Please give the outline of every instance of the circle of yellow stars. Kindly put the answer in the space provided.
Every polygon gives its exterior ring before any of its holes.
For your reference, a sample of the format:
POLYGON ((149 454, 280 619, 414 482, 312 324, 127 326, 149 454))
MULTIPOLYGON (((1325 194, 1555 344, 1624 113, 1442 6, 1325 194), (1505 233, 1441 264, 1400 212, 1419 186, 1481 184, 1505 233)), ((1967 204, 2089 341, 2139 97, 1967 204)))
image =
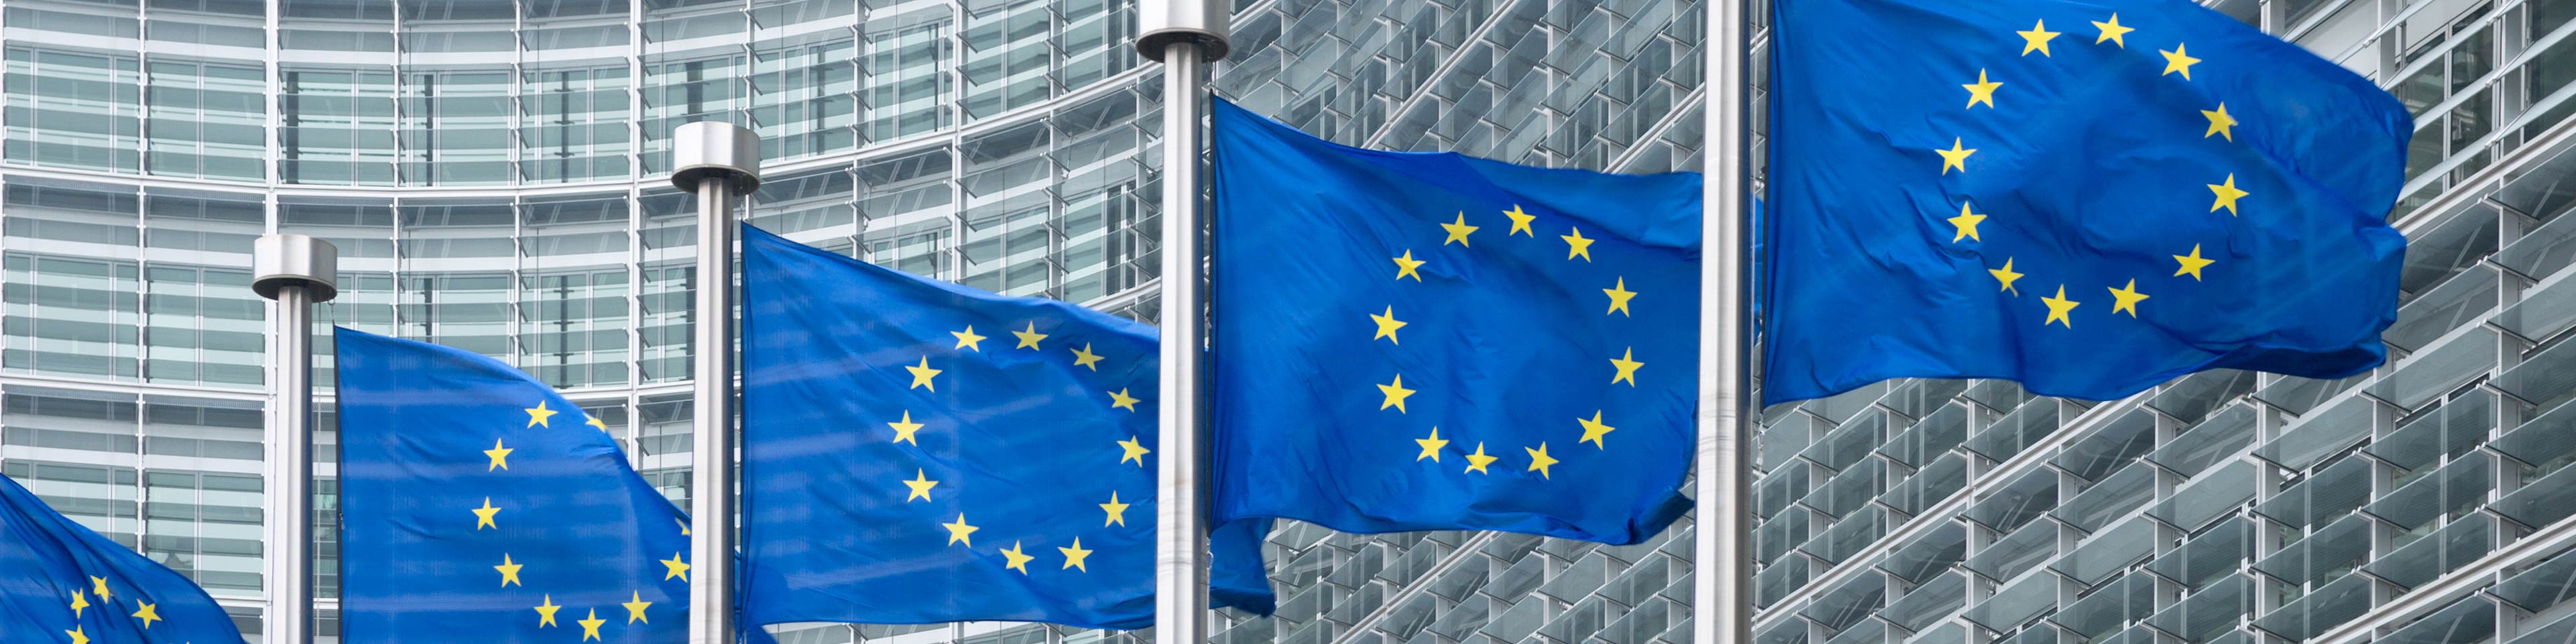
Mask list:
MULTIPOLYGON (((2252 193, 2238 186, 2236 176, 2230 172, 2218 183, 2205 184, 2214 197, 2209 212, 2226 211, 2231 217, 2239 215, 2239 202, 2252 193)), ((2072 312, 2083 303, 2069 296, 2063 283, 2041 299, 2047 310, 2042 324, 2072 328, 2072 312)), ((1973 203, 1962 199, 1958 215, 1944 219, 1954 228, 1951 243, 1982 242, 1979 227, 1989 216, 1975 212, 1973 203)), ((2036 20, 2030 29, 2013 31, 2021 40, 2020 56, 2052 57, 2051 42, 2063 33, 2049 30, 2044 20, 2036 20)), ((2006 84, 1981 67, 1975 82, 1960 84, 1969 93, 1965 107, 1971 109, 1981 105, 1993 110, 1998 91, 2006 84)), ((2156 50, 2165 62, 2159 76, 2178 76, 2182 82, 2190 82, 2192 66, 2203 61, 2188 54, 2187 43, 2177 42, 2171 50, 2156 50)), ((1968 159, 1979 150, 1967 146, 1963 137, 1955 137, 1949 149, 1932 149, 1941 160, 1939 174, 1968 173, 1968 159)), ((2222 101, 2212 109, 2199 111, 2208 124, 2203 138, 2216 137, 2233 142, 2232 127, 2241 124, 2222 101)), ((2116 12, 2103 21, 2088 21, 2097 32, 2093 44, 2126 49, 2125 38, 2137 29, 2121 24, 2116 12)), ((2104 289, 2114 298, 2111 313, 2138 317, 2138 304, 2151 297, 2137 289, 2137 280, 2131 279, 2120 287, 2104 289)), ((2190 276, 2196 282, 2204 279, 2203 272, 2217 261, 2204 256, 2202 246, 2196 243, 2186 254, 2171 255, 2178 267, 2170 277, 2190 276)), ((1997 281, 1999 292, 2020 296, 2015 281, 2027 275, 2015 269, 2015 259, 2007 256, 2000 267, 1985 269, 1997 281)))
MULTIPOLYGON (((484 497, 480 506, 466 509, 475 517, 471 531, 478 532, 488 529, 500 534, 503 514, 509 508, 496 505, 491 497, 484 497)), ((499 578, 498 587, 524 587, 523 575, 529 564, 516 561, 514 554, 504 552, 501 563, 491 566, 499 578)), ((492 448, 481 452, 486 460, 487 472, 505 472, 509 470, 509 457, 518 450, 507 446, 507 437, 496 437, 492 448)), ((650 624, 647 612, 654 602, 641 599, 640 590, 630 591, 629 601, 614 604, 626 611, 625 624, 650 624)), ((541 594, 541 603, 530 608, 536 613, 538 629, 561 628, 558 613, 567 606, 554 603, 550 594, 541 594)), ((601 629, 610 620, 599 618, 597 607, 585 607, 585 618, 573 621, 582 631, 578 641, 597 641, 602 639, 601 629)), ((686 582, 691 565, 685 561, 685 553, 674 553, 670 559, 643 565, 660 565, 663 580, 677 579, 686 582)), ((523 428, 550 428, 552 417, 563 412, 550 408, 550 401, 540 400, 537 406, 523 409, 529 418, 523 428)), ((609 431, 607 425, 597 417, 584 414, 584 424, 604 433, 609 431)), ((689 534, 688 525, 683 521, 678 527, 683 535, 689 534)))
MULTIPOLYGON (((945 534, 947 545, 975 548, 972 535, 984 528, 969 523, 962 511, 949 521, 936 524, 945 534)), ((1007 351, 1025 350, 1048 354, 1046 342, 1053 335, 1037 330, 1037 321, 1031 319, 1018 330, 1008 331, 1016 342, 1007 351)), ((946 370, 934 367, 926 354, 916 364, 902 366, 910 376, 907 388, 937 392, 937 377, 946 370)), ((917 468, 914 478, 901 480, 906 504, 915 501, 931 502, 939 481, 928 479, 926 469, 917 468)), ((885 423, 895 432, 893 441, 919 446, 918 434, 928 425, 915 421, 908 409, 901 411, 899 419, 885 423)), ((1062 559, 1061 569, 1071 569, 1087 573, 1087 557, 1095 551, 1084 548, 1078 535, 1069 545, 1056 547, 1062 559)), ((1085 343, 1080 346, 1061 346, 1070 356, 1072 365, 1097 373, 1106 356, 1097 353, 1093 344, 1085 343)), ((1038 557, 1025 552, 1025 540, 1015 540, 1010 547, 993 551, 1004 557, 1004 568, 1029 575, 1027 565, 1038 557)), ((1153 450, 1143 446, 1141 437, 1132 436, 1115 442, 1121 454, 1119 465, 1132 461, 1140 468, 1149 467, 1143 457, 1153 450)), ((984 353, 980 343, 988 338, 971 325, 948 333, 956 340, 950 349, 984 353)), ((1102 526, 1126 526, 1124 514, 1131 504, 1121 502, 1114 489, 1107 503, 1097 504, 1105 514, 1102 526)), ((1111 409, 1137 413, 1139 401, 1127 387, 1114 391, 1103 391, 1111 409)))
MULTIPOLYGON (((1401 346, 1401 330, 1408 325, 1389 304, 1379 313, 1367 314, 1374 328, 1372 341, 1382 339, 1395 346, 1401 346)), ((1402 373, 1395 373, 1387 383, 1374 385, 1380 392, 1380 410, 1392 409, 1399 414, 1408 413, 1407 400, 1418 390, 1406 387, 1402 373)), ((1624 276, 1616 276, 1612 287, 1600 289, 1607 301, 1603 315, 1632 316, 1631 302, 1641 294, 1625 287, 1624 276)), ((1442 437, 1440 427, 1433 426, 1426 437, 1413 439, 1419 449, 1416 462, 1441 463, 1453 440, 1442 437)), ((1590 419, 1571 419, 1582 431, 1576 443, 1591 443, 1601 450, 1607 450, 1605 437, 1616 428, 1603 422, 1603 411, 1596 410, 1590 419)), ((1636 386, 1636 374, 1646 363, 1637 360, 1632 347, 1623 349, 1620 356, 1605 359, 1612 366, 1611 382, 1636 386)), ((1554 235, 1566 245, 1565 261, 1592 262, 1591 247, 1598 239, 1586 238, 1578 226, 1569 226, 1565 235, 1554 235)), ((1439 223, 1445 234, 1441 246, 1455 244, 1472 249, 1471 236, 1483 227, 1469 224, 1464 211, 1459 211, 1450 223, 1439 223)), ((1521 447, 1528 461, 1526 471, 1538 472, 1544 480, 1552 477, 1552 466, 1562 461, 1549 451, 1546 440, 1537 445, 1521 447)), ((1537 218, 1517 204, 1499 213, 1511 223, 1503 235, 1539 238, 1532 224, 1537 218)), ((1465 462, 1463 473, 1490 474, 1490 466, 1504 457, 1488 454, 1486 444, 1479 441, 1472 450, 1459 449, 1465 462)), ((1430 261, 1415 258, 1412 249, 1390 258, 1396 268, 1394 280, 1423 282, 1422 270, 1430 261)))

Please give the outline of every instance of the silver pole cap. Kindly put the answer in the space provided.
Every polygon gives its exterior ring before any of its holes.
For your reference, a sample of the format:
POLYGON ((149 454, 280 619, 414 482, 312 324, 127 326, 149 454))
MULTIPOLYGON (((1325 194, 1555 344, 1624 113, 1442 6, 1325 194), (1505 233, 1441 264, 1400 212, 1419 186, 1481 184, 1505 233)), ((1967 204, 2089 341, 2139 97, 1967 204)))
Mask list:
POLYGON ((1219 0, 1143 0, 1140 4, 1139 35, 1135 44, 1142 55, 1151 60, 1162 61, 1168 46, 1181 41, 1198 44, 1203 62, 1213 62, 1224 59, 1229 53, 1230 14, 1226 3, 1219 0))
POLYGON ((731 123, 712 121, 699 121, 680 125, 674 132, 674 168, 670 180, 682 191, 695 191, 704 180, 721 179, 730 181, 736 194, 749 194, 759 186, 760 140, 751 130, 731 123))
POLYGON ((253 290, 262 297, 275 300, 283 287, 303 286, 313 303, 325 302, 336 298, 336 247, 327 241, 300 234, 270 234, 255 240, 253 290))

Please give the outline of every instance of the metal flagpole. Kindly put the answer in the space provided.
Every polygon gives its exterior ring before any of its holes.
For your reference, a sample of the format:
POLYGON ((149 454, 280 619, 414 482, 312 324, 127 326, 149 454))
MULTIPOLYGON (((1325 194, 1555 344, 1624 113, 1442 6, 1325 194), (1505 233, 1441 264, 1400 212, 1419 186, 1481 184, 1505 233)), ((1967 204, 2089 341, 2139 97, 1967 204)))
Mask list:
POLYGON ((271 383, 267 421, 265 479, 268 486, 265 535, 269 550, 264 572, 270 584, 266 597, 269 643, 308 644, 313 638, 312 582, 311 437, 313 413, 311 373, 313 305, 336 297, 336 247, 328 242, 301 234, 270 234, 255 240, 253 292, 276 303, 269 318, 277 349, 270 354, 271 383))
POLYGON ((694 386, 693 461, 691 507, 692 522, 689 644, 733 644, 735 640, 735 500, 736 462, 734 374, 735 318, 733 251, 736 235, 733 200, 758 188, 760 152, 758 136, 746 128, 728 123, 703 121, 683 124, 674 132, 674 186, 697 194, 699 208, 693 318, 694 386))
POLYGON ((1201 148, 1201 124, 1206 97, 1203 67, 1227 55, 1229 18, 1225 5, 1215 0, 1144 0, 1137 47, 1144 56, 1164 63, 1164 95, 1160 379, 1159 443, 1165 454, 1157 463, 1156 644, 1198 644, 1206 641, 1206 616, 1209 609, 1205 507, 1199 491, 1203 480, 1203 353, 1207 323, 1201 148))
POLYGON ((1747 0, 1716 0, 1708 13, 1706 123, 1703 239, 1701 357, 1700 403, 1697 410, 1696 513, 1693 641, 1708 644, 1750 644, 1752 617, 1751 483, 1749 458, 1754 427, 1751 421, 1750 370, 1751 337, 1747 317, 1752 282, 1748 277, 1747 174, 1747 0))

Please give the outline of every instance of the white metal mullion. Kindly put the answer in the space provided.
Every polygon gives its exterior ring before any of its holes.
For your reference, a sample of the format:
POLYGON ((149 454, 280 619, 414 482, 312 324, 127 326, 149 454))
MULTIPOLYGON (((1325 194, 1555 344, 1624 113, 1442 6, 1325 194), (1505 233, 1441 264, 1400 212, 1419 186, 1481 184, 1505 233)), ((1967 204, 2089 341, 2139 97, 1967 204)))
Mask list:
MULTIPOLYGON (((393 187, 409 187, 404 176, 404 161, 408 148, 404 131, 406 124, 406 89, 409 84, 407 77, 409 51, 403 37, 408 32, 400 3, 392 3, 390 19, 391 29, 390 36, 393 47, 393 62, 390 70, 393 123, 392 156, 391 163, 393 187)), ((393 224, 398 229, 402 227, 400 200, 397 197, 393 224)), ((364 87, 364 82, 353 83, 353 90, 364 87)), ((396 292, 400 292, 400 283, 396 282, 396 292)), ((397 241, 397 258, 401 256, 397 241)), ((397 316, 397 329, 401 319, 397 316)))
MULTIPOLYGON (((643 62, 645 37, 641 24, 646 12, 645 0, 630 0, 625 18, 629 42, 624 60, 628 71, 624 84, 628 117, 625 124, 628 131, 625 202, 628 212, 628 293, 625 299, 628 307, 626 369, 629 386, 625 399, 627 430, 622 441, 630 466, 640 471, 645 467, 641 447, 643 423, 641 404, 646 378, 641 365, 647 355, 640 328, 648 323, 641 304, 647 282, 642 267, 644 248, 642 236, 647 220, 641 200, 642 184, 638 180, 644 167, 644 154, 647 142, 643 134, 643 124, 649 116, 641 91, 647 73, 643 62)), ((598 105, 592 104, 590 114, 598 114, 598 105)))
POLYGON ((644 0, 630 0, 627 21, 629 44, 626 59, 629 73, 625 83, 629 103, 627 125, 629 131, 628 148, 628 183, 631 187, 641 178, 644 167, 644 154, 647 143, 642 126, 649 117, 641 87, 646 79, 646 69, 643 63, 645 37, 641 24, 646 8, 644 0))
POLYGON ((278 199, 277 186, 283 183, 282 161, 283 149, 283 74, 280 63, 280 52, 283 48, 281 22, 282 2, 268 2, 263 15, 266 43, 263 62, 266 92, 263 119, 265 133, 263 137, 262 199, 266 216, 266 234, 279 233, 283 224, 278 199))
MULTIPOLYGON (((139 175, 148 174, 149 156, 153 148, 151 144, 151 124, 148 115, 148 90, 153 78, 149 68, 152 58, 148 44, 137 49, 135 55, 136 64, 134 86, 137 91, 134 107, 134 117, 138 122, 133 148, 137 153, 135 166, 124 170, 139 175)), ((152 22, 144 3, 137 2, 134 10, 138 40, 149 43, 148 30, 152 22)), ((203 158, 201 153, 199 162, 201 175, 203 158)), ((202 65, 198 81, 202 84, 202 65)), ((198 120, 203 123, 202 112, 198 120)))
POLYGON ((505 180, 507 185, 516 186, 526 183, 525 155, 528 145, 522 128, 526 111, 524 94, 526 67, 525 63, 529 50, 525 36, 527 10, 523 1, 514 0, 511 32, 514 45, 509 77, 506 81, 511 109, 504 117, 504 126, 510 132, 509 175, 505 180))
MULTIPOLYGON (((9 4, 9 0, 0 0, 0 75, 5 75, 8 66, 5 56, 8 49, 6 10, 9 4)), ((0 118, 0 147, 5 147, 5 143, 10 139, 8 125, 15 125, 8 122, 4 118, 0 118)), ((274 3, 271 3, 271 13, 275 12, 274 3)), ((5 114, 5 110, 0 110, 0 114, 5 114)), ((5 319, 5 315, 0 315, 0 319, 5 319)))
POLYGON ((645 284, 641 267, 643 252, 642 234, 645 220, 640 202, 640 187, 631 181, 624 196, 628 213, 626 236, 629 242, 626 264, 629 279, 625 301, 628 311, 625 332, 628 342, 624 363, 628 385, 624 403, 627 415, 626 436, 621 440, 631 467, 640 470, 643 465, 640 450, 640 392, 644 378, 640 367, 644 350, 641 340, 641 326, 646 322, 640 302, 645 284))
POLYGON ((948 31, 935 37, 954 44, 954 56, 941 61, 938 73, 948 81, 942 93, 953 97, 940 108, 952 115, 949 131, 949 152, 952 157, 951 174, 948 180, 953 206, 947 248, 933 250, 934 254, 943 252, 953 260, 940 278, 963 283, 967 277, 968 258, 964 249, 969 231, 967 195, 963 188, 963 180, 970 172, 965 146, 966 138, 964 127, 969 117, 965 109, 966 80, 963 75, 964 59, 968 54, 964 35, 970 15, 960 0, 948 0, 944 3, 951 10, 952 22, 948 31))

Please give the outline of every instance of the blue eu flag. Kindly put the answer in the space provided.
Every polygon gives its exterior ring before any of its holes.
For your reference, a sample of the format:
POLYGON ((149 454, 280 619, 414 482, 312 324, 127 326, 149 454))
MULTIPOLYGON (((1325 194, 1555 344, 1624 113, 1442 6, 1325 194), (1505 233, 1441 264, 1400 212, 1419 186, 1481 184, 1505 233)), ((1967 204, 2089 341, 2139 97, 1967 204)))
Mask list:
POLYGON ((223 609, 190 579, 61 515, 16 481, 0 476, 0 616, 0 642, 178 644, 240 642, 244 639, 223 609))
POLYGON ((2334 379, 2367 370, 2385 359, 2379 333, 2392 323, 2404 239, 2383 222, 2399 186, 2411 120, 2400 104, 2367 80, 2221 14, 2180 0, 1786 0, 1776 3, 1766 283, 1764 399, 1775 402, 1821 397, 1892 377, 2011 378, 2037 394, 2114 400, 2195 370, 2234 368, 2334 379))
POLYGON ((689 522, 674 506, 634 472, 601 421, 587 415, 550 388, 497 360, 459 349, 338 328, 336 336, 341 444, 343 635, 350 641, 405 643, 665 643, 686 641, 689 522))
POLYGON ((1691 456, 1697 346, 1700 178, 1691 174, 1630 176, 1526 167, 1456 155, 1367 151, 1324 142, 1223 101, 1216 101, 1213 362, 1215 520, 1268 517, 1300 519, 1350 533, 1459 529, 1508 531, 1622 544, 1645 540, 1682 514, 1689 502, 1678 493, 1691 456))
MULTIPOLYGON (((1082 627, 1132 629, 1153 624, 1158 345, 1154 328, 1061 301, 1008 297, 882 268, 745 226, 743 242, 746 621, 755 625, 791 622, 924 623, 972 620, 1039 621, 1082 627)), ((1216 603, 1268 614, 1272 601, 1259 550, 1268 521, 1224 525, 1213 536, 1216 603)))

